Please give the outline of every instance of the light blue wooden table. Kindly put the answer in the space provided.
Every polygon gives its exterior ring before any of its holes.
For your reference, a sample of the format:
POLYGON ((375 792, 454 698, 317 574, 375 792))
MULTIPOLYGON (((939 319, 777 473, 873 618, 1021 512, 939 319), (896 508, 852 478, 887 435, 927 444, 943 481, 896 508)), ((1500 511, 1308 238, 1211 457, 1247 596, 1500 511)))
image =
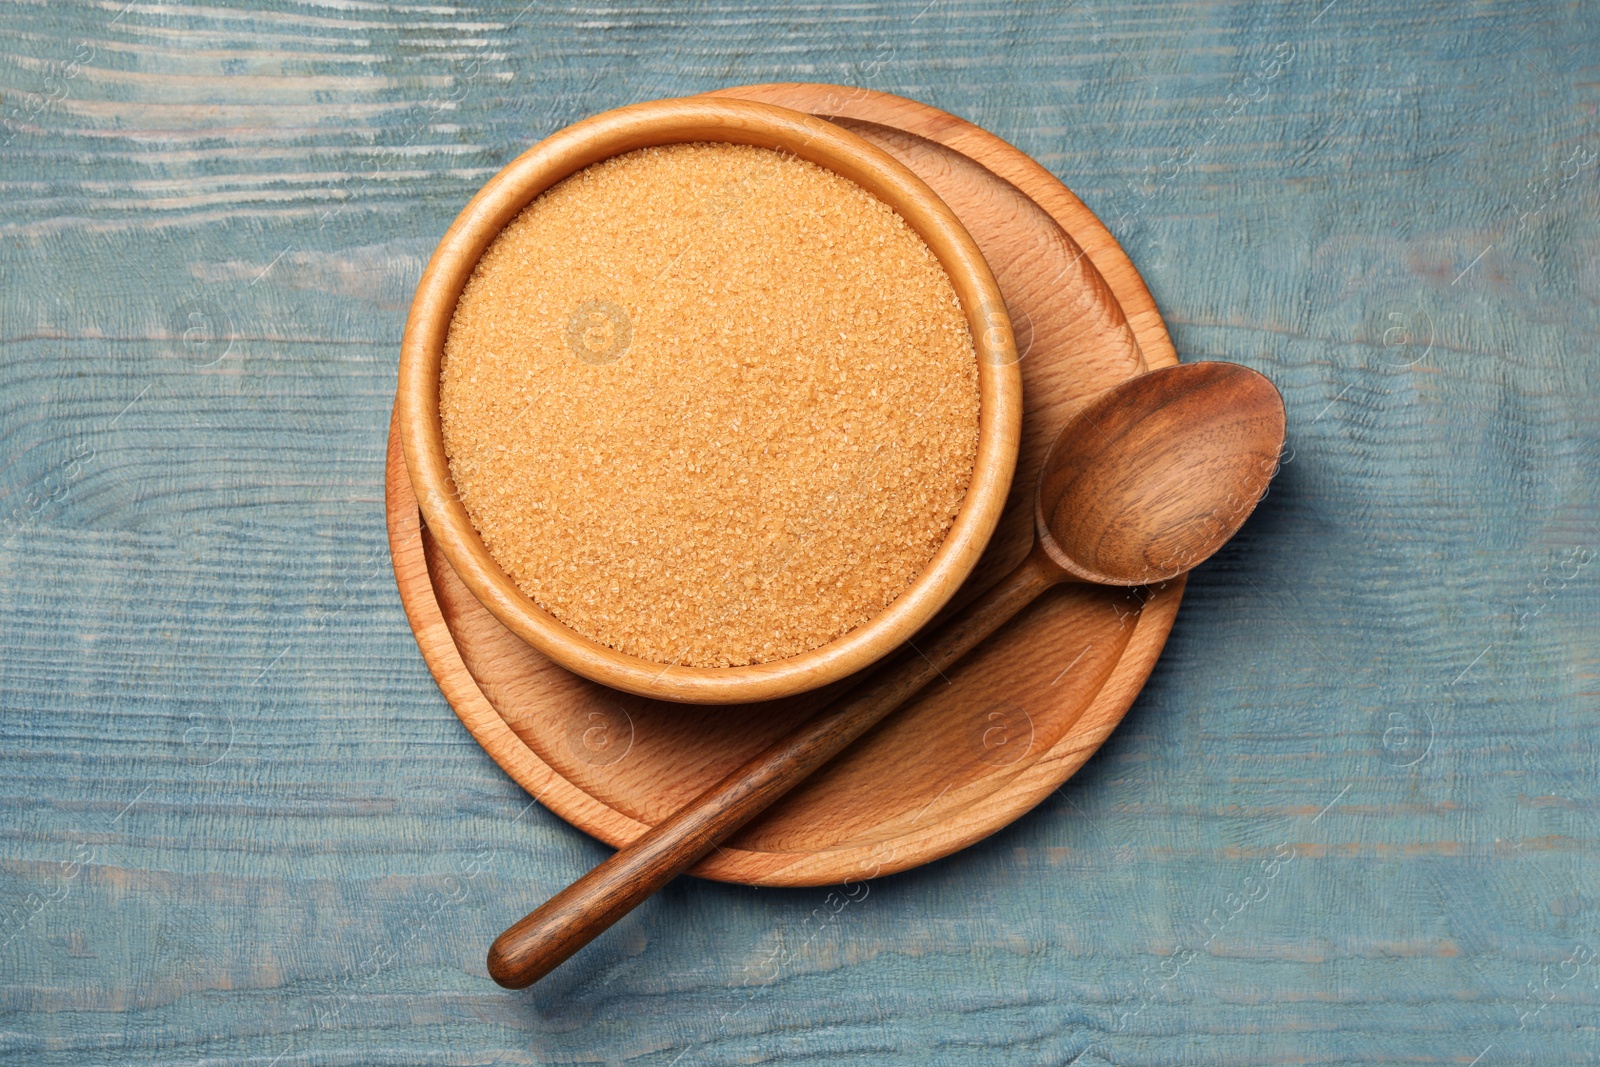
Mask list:
POLYGON ((0 9, 0 1059, 12 1064, 797 1064, 1586 1063, 1600 1062, 1600 360, 1600 11, 1588 4, 1415 2, 977 4, 962 0, 782 7, 746 0, 702 4, 50 3, 0 9), (1231 357, 1268 373, 1286 394, 1293 456, 1260 512, 1223 556, 1195 574, 1164 658, 1122 729, 1064 790, 1008 830, 949 860, 880 882, 815 937, 800 930, 824 893, 678 883, 534 992, 506 993, 484 977, 483 950, 501 926, 606 853, 526 798, 473 743, 437 692, 408 631, 388 568, 380 483, 398 340, 419 269, 451 219, 484 179, 538 137, 591 112, 643 99, 773 79, 858 83, 924 100, 986 126, 1036 156, 1107 220, 1146 275, 1184 358, 1231 357), (752 977, 779 944, 793 949, 775 980, 752 977))

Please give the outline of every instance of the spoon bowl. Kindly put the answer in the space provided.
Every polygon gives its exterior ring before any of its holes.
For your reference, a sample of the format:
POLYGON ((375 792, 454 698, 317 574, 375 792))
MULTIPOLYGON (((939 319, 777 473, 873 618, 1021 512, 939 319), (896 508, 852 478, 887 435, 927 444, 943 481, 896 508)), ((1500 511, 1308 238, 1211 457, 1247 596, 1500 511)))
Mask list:
POLYGON ((1073 416, 1046 454, 1035 499, 1035 525, 1040 549, 1069 576, 1083 582, 1124 586, 1151 584, 1176 577, 1213 555, 1238 529, 1260 500, 1275 472, 1286 429, 1282 397, 1267 378, 1239 364, 1203 361, 1160 369, 1133 379, 1098 396, 1073 416))

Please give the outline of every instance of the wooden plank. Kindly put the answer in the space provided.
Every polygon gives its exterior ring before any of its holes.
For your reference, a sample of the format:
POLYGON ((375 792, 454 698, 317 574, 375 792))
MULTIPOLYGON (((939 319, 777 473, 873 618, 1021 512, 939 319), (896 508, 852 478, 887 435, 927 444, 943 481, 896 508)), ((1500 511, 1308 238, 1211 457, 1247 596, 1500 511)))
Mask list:
POLYGON ((30 1064, 604 1062, 1051 1063, 1578 1062, 1591 1057, 1600 960, 1595 776, 1600 454, 1594 345, 1600 299, 1595 15, 1582 5, 1337 2, 1007 6, 966 2, 578 6, 51 3, 8 4, 0 29, 0 986, 0 1060, 30 1064), (1139 704, 1064 791, 1002 834, 928 868, 871 883, 865 897, 684 882, 532 992, 507 995, 484 976, 482 951, 507 920, 605 854, 525 797, 468 737, 427 676, 387 572, 382 500, 384 434, 405 304, 433 243, 484 178, 543 132, 628 101, 779 79, 857 83, 924 100, 991 129, 1043 162, 1104 219, 1144 274, 1182 358, 1231 357, 1265 371, 1284 388, 1295 455, 1242 537, 1192 578, 1171 640, 1139 704))

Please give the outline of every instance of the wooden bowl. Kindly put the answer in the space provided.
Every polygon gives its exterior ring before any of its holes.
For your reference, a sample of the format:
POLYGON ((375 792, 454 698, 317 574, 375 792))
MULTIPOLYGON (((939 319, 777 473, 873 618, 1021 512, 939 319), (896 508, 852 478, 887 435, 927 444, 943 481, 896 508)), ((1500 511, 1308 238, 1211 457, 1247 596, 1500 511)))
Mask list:
POLYGON ((1020 376, 1011 323, 994 276, 966 229, 924 182, 886 152, 836 125, 786 108, 737 100, 698 98, 650 102, 605 112, 555 133, 513 161, 484 186, 449 228, 420 280, 402 341, 397 398, 398 425, 407 468, 425 521, 450 565, 474 596, 507 628, 560 665, 597 682, 648 697, 699 703, 743 703, 777 698, 817 688, 863 669, 909 639, 941 609, 973 569, 996 527, 1009 491, 1018 453, 1022 407, 1020 376), (893 208, 924 240, 947 272, 966 316, 977 354, 980 397, 979 442, 970 488, 943 544, 913 584, 877 616, 841 637, 803 654, 742 667, 671 666, 619 652, 581 635, 538 606, 498 565, 479 536, 453 484, 444 448, 439 402, 443 349, 457 300, 482 254, 510 221, 544 190, 593 162, 643 147, 705 141, 745 144, 789 152, 848 178, 893 208))

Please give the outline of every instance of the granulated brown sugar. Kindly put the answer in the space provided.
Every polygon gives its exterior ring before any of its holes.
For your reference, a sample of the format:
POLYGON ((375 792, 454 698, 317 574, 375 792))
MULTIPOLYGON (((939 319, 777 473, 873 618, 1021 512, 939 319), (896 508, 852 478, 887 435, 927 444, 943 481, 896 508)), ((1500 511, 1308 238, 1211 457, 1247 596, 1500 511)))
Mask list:
POLYGON ((530 597, 569 627, 614 649, 665 664, 732 666, 775 660, 815 648, 865 623, 907 589, 940 547, 968 489, 977 451, 979 398, 975 350, 953 287, 931 250, 896 213, 852 182, 794 156, 750 146, 687 144, 638 150, 588 167, 541 195, 510 224, 485 253, 458 302, 445 347, 440 404, 446 452, 460 498, 494 558, 530 597))

